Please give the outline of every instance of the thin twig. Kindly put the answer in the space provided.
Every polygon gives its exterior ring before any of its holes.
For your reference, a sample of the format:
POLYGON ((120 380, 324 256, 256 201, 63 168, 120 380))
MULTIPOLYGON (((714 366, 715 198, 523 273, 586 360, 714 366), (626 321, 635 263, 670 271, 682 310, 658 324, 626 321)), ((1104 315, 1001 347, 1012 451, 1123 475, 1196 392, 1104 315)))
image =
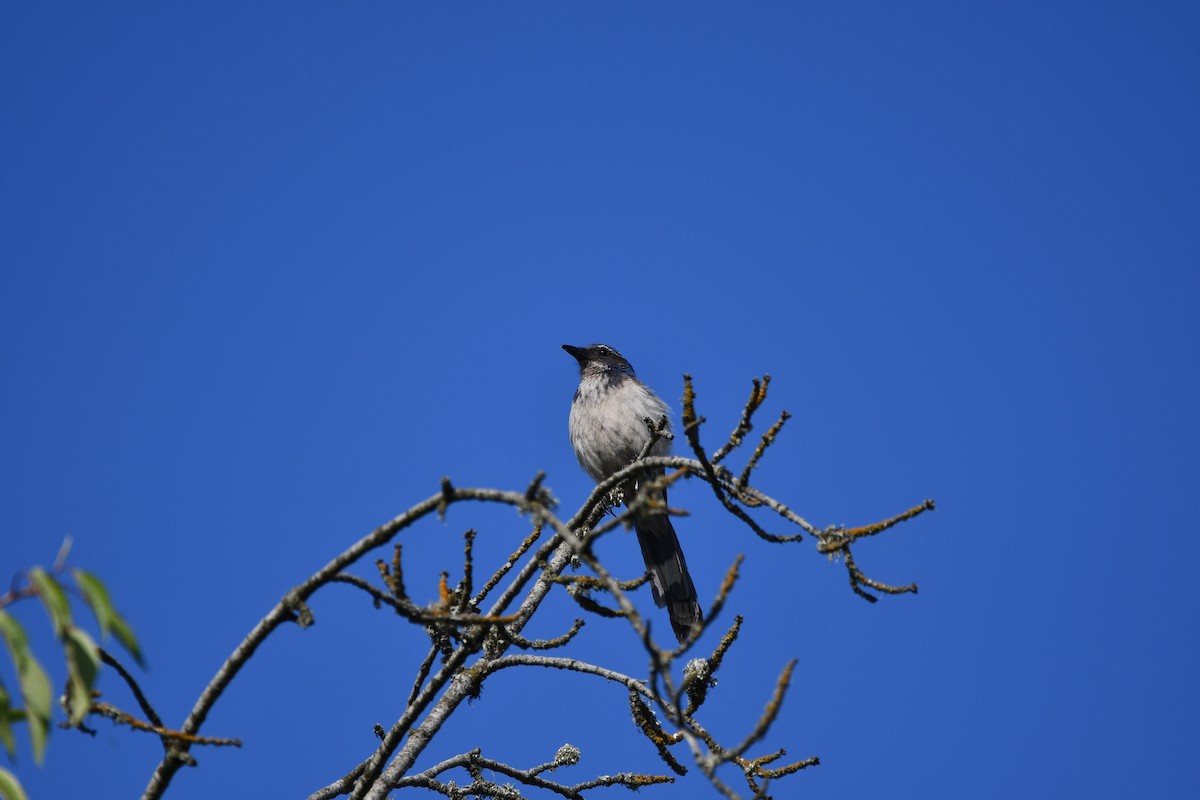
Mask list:
POLYGON ((742 444, 745 436, 752 428, 752 419, 753 415, 766 399, 768 386, 771 379, 769 375, 764 375, 762 380, 753 377, 750 396, 743 407, 741 419, 727 441, 711 458, 711 463, 715 465, 720 463, 727 455, 742 444))
POLYGON ((120 661, 103 648, 97 647, 97 651, 102 662, 115 669, 119 676, 124 680, 142 711, 153 727, 164 727, 164 723, 146 697, 140 686, 120 661))
POLYGON ((752 455, 738 479, 738 485, 743 486, 749 483, 750 476, 768 447, 773 444, 782 428, 791 415, 784 409, 778 419, 762 437, 759 444, 752 455))

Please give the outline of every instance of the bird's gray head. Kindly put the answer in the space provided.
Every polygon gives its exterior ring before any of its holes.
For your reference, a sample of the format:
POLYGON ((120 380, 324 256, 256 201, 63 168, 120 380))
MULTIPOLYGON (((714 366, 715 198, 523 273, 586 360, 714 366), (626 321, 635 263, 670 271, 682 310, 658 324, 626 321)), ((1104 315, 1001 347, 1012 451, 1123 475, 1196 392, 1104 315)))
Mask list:
POLYGON ((623 376, 635 376, 634 370, 627 360, 615 349, 605 344, 594 344, 583 347, 568 345, 562 345, 563 349, 575 358, 579 364, 581 376, 607 377, 611 379, 623 376))

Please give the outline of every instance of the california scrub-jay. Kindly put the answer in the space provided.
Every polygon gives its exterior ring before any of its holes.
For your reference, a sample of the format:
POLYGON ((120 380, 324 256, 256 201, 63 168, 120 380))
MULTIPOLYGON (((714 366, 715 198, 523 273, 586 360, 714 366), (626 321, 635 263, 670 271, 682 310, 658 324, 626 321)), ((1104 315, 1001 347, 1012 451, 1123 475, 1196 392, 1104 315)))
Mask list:
MULTIPOLYGON (((670 412, 665 403, 637 378, 629 362, 613 348, 602 344, 594 344, 586 347, 562 345, 580 364, 580 383, 574 395, 569 418, 570 440, 580 464, 590 477, 599 483, 635 460, 651 437, 645 419, 656 424, 670 412)), ((646 566, 650 574, 653 599, 659 607, 666 606, 673 631, 680 643, 686 638, 692 625, 702 620, 702 613, 679 541, 666 510, 666 495, 664 489, 658 499, 662 506, 634 514, 633 522, 646 566)), ((662 469, 642 474, 626 483, 621 489, 627 505, 641 486, 662 473, 662 469)), ((661 437, 649 451, 648 456, 666 456, 671 450, 671 439, 661 437)))

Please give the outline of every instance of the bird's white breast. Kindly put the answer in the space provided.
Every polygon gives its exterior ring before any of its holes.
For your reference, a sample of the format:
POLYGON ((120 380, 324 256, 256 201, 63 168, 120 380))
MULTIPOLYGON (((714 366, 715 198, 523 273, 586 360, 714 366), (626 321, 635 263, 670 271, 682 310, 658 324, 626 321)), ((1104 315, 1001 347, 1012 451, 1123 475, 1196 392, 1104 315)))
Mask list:
MULTIPOLYGON (((634 377, 624 376, 617 380, 586 376, 581 381, 569 415, 569 432, 572 445, 582 467, 597 483, 630 463, 637 457, 650 435, 644 420, 648 418, 655 424, 670 412, 665 403, 634 377)), ((670 440, 661 438, 651 451, 652 455, 667 455, 670 451, 670 440)))

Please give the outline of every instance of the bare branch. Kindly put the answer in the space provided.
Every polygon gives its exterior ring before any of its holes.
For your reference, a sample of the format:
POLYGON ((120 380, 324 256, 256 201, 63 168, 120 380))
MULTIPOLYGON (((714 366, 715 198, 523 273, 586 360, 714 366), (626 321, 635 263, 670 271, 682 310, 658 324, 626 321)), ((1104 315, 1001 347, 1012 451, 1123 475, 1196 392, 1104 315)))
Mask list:
POLYGON ((660 725, 654 712, 650 709, 636 692, 630 692, 629 701, 634 723, 648 740, 656 747, 660 757, 669 768, 678 775, 685 775, 688 771, 674 757, 668 749, 669 745, 675 744, 682 740, 682 734, 671 735, 665 732, 660 725))
POLYGON ((468 529, 464 534, 464 558, 463 577, 458 591, 459 599, 458 612, 471 612, 471 600, 473 589, 473 543, 477 532, 473 529, 468 529))
POLYGON ((177 742, 192 745, 225 746, 242 747, 241 739, 204 737, 180 731, 171 730, 160 725, 150 724, 139 720, 109 704, 101 702, 93 702, 88 713, 106 717, 121 725, 125 725, 134 730, 154 734, 166 742, 177 742))
POLYGON ((684 405, 682 418, 687 439, 703 470, 704 475, 715 495, 725 509, 739 518, 759 536, 765 540, 779 543, 798 539, 799 535, 788 537, 781 537, 769 533, 762 528, 744 511, 740 507, 733 505, 722 490, 722 481, 718 478, 714 465, 708 461, 699 438, 699 426, 705 421, 703 417, 698 417, 695 411, 695 394, 690 375, 685 375, 684 405))
POLYGON ((768 447, 772 445, 784 425, 791 415, 786 410, 781 412, 780 417, 763 436, 759 444, 738 479, 738 486, 744 486, 749 482, 750 476, 768 447))
POLYGON ((376 606, 388 605, 400 615, 414 622, 424 624, 453 624, 459 626, 477 626, 502 625, 512 621, 516 617, 493 616, 470 613, 458 613, 444 609, 454 606, 453 600, 457 593, 449 592, 443 575, 443 580, 438 583, 443 592, 436 607, 428 608, 419 607, 406 600, 399 600, 388 596, 359 577, 346 573, 339 573, 330 578, 330 583, 343 583, 354 586, 371 596, 376 606))
POLYGON ((414 703, 438 653, 439 649, 435 644, 429 651, 423 660, 419 668, 407 701, 405 706, 410 706, 414 703))
POLYGON ((875 535, 896 525, 914 518, 927 511, 935 510, 935 504, 933 500, 927 500, 922 503, 884 521, 865 526, 849 529, 831 528, 819 535, 818 552, 830 553, 843 548, 860 538, 875 535))
MULTIPOLYGON (((226 660, 200 696, 181 729, 183 733, 191 735, 202 725, 213 704, 270 633, 285 622, 305 619, 308 614, 305 601, 322 586, 331 581, 334 576, 372 550, 386 543, 401 531, 432 513, 445 510, 453 502, 469 500, 506 503, 524 509, 530 507, 522 494, 486 489, 454 489, 447 480, 442 483, 441 491, 411 508, 365 536, 300 585, 289 592, 254 628, 226 660)), ((175 757, 167 757, 160 762, 143 795, 144 800, 154 800, 160 797, 183 762, 175 757)))
POLYGON ((933 500, 926 500, 922 504, 915 506, 900 514, 880 522, 865 526, 848 529, 831 527, 818 534, 818 552, 834 555, 840 552, 844 558, 851 588, 857 595, 872 603, 876 602, 878 598, 861 588, 866 586, 882 593, 894 595, 908 593, 917 593, 918 587, 915 582, 904 586, 894 586, 871 579, 858 568, 850 549, 850 544, 859 539, 875 535, 936 508, 933 500))
POLYGON ((103 648, 98 647, 97 651, 102 662, 115 669, 120 677, 124 680, 142 711, 153 727, 164 727, 164 723, 146 697, 140 686, 120 661, 103 648))
POLYGON ((643 682, 613 670, 575 659, 556 657, 539 656, 528 654, 511 654, 494 659, 485 667, 489 673, 496 672, 512 667, 521 666, 550 668, 594 675, 622 685, 631 691, 649 697, 651 693, 643 682))
POLYGON ((881 592, 893 595, 918 592, 918 587, 915 582, 904 586, 891 586, 869 578, 857 567, 850 550, 848 546, 843 549, 846 566, 850 577, 851 586, 855 593, 872 603, 876 602, 877 598, 871 595, 861 588, 862 584, 881 592))
POLYGON ((674 782, 670 777, 625 773, 600 777, 580 784, 568 785, 540 778, 541 773, 577 763, 579 759, 579 750, 565 744, 558 752, 554 761, 525 770, 483 757, 480 748, 445 760, 419 773, 402 778, 394 784, 395 789, 413 786, 430 789, 454 798, 468 796, 510 798, 518 796, 513 792, 484 779, 482 775, 484 769, 500 773, 525 785, 550 791, 573 800, 581 800, 583 791, 599 787, 620 786, 636 790, 642 786, 674 782), (464 787, 437 781, 436 777, 456 768, 466 769, 474 782, 464 787))
POLYGON ((745 436, 753 428, 751 423, 753 415, 766 399, 768 385, 771 379, 769 375, 765 375, 761 381, 756 378, 752 378, 752 388, 750 396, 744 405, 741 418, 737 426, 731 434, 728 441, 712 456, 711 463, 715 465, 720 463, 727 455, 742 444, 745 436))
POLYGON ((776 718, 787 690, 796 662, 793 658, 784 668, 777 681, 774 692, 763 713, 754 728, 740 744, 731 751, 731 755, 741 757, 751 746, 764 737, 776 718))
POLYGON ((471 605, 478 607, 492 590, 519 561, 540 536, 542 531, 542 525, 538 524, 505 563, 501 565, 476 596, 471 599, 471 605))
POLYGON ((728 441, 709 458, 701 445, 692 378, 684 376, 683 431, 696 458, 648 456, 655 443, 668 434, 666 419, 646 420, 650 440, 635 461, 598 484, 570 520, 555 516, 556 501, 539 473, 523 492, 457 487, 444 477, 435 494, 368 534, 282 598, 235 649, 200 696, 146 790, 144 798, 158 798, 188 758, 187 747, 206 741, 196 734, 217 699, 266 638, 284 622, 312 623, 308 600, 327 583, 346 583, 366 593, 377 607, 385 604, 406 620, 424 626, 435 642, 419 667, 405 707, 389 728, 379 727, 380 742, 362 763, 311 797, 330 798, 341 794, 381 800, 396 787, 420 786, 452 796, 511 796, 513 790, 484 780, 481 770, 492 770, 521 783, 575 798, 585 789, 609 785, 640 786, 674 779, 626 774, 570 785, 549 780, 543 774, 570 764, 565 747, 554 761, 523 770, 485 758, 477 749, 415 774, 412 768, 446 720, 464 700, 478 695, 485 677, 510 667, 543 667, 590 674, 621 685, 627 690, 635 723, 675 774, 687 772, 669 748, 684 742, 711 783, 728 798, 737 796, 715 773, 724 763, 739 766, 755 796, 764 797, 768 782, 818 762, 812 758, 773 769, 783 750, 750 759, 743 754, 765 736, 778 713, 796 662, 786 666, 758 723, 735 748, 723 747, 695 717, 715 682, 715 675, 740 630, 742 617, 736 617, 709 658, 692 658, 677 679, 678 661, 720 614, 736 582, 743 559, 735 559, 719 589, 706 620, 676 649, 662 649, 652 641, 650 622, 641 616, 628 594, 646 581, 618 581, 591 552, 596 539, 653 507, 656 513, 684 513, 665 508, 660 492, 641 492, 610 520, 603 520, 614 492, 632 482, 647 481, 652 488, 663 489, 679 479, 697 477, 707 483, 720 504, 762 539, 782 543, 799 540, 803 532, 815 534, 818 552, 844 555, 853 591, 874 601, 863 587, 885 593, 916 592, 916 586, 892 587, 869 578, 855 566, 849 545, 933 508, 931 501, 887 520, 866 527, 817 529, 778 500, 749 485, 751 475, 789 417, 785 411, 763 436, 740 476, 720 464, 751 432, 753 416, 765 401, 769 376, 757 382, 728 441), (344 570, 428 515, 442 518, 458 502, 492 502, 508 505, 528 516, 533 530, 474 596, 476 530, 464 532, 462 579, 452 586, 447 572, 441 575, 437 602, 422 607, 406 595, 398 541, 390 567, 378 561, 383 589, 344 570), (580 619, 564 635, 544 640, 527 640, 521 631, 557 584, 592 612, 624 618, 651 658, 646 682, 594 664, 509 650, 541 650, 566 646, 584 626, 580 619), (746 511, 764 507, 800 531, 786 536, 769 533, 746 511), (445 784, 439 776, 454 768, 465 769, 474 781, 468 785, 445 784), (594 576, 562 576, 564 569, 582 560, 594 576), (613 598, 615 609, 601 605, 587 593, 597 591, 613 598), (506 578, 509 584, 483 609, 483 604, 506 578), (678 730, 668 733, 659 722, 658 712, 678 730), (553 535, 539 541, 546 527, 553 535))

